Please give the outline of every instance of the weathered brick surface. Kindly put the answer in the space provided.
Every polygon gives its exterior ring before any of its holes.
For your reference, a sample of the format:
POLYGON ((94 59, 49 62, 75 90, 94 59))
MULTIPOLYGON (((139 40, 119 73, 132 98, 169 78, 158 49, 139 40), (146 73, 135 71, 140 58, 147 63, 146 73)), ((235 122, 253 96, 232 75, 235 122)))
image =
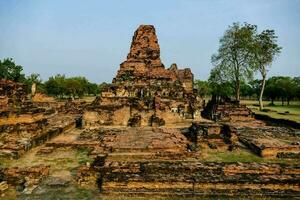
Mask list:
POLYGON ((107 160, 101 170, 102 176, 101 175, 102 190, 105 192, 146 192, 188 194, 209 194, 242 195, 246 194, 257 195, 298 196, 300 193, 300 165, 292 165, 261 163, 221 163, 189 162, 164 161, 150 162, 108 162, 107 160))
POLYGON ((300 145, 299 130, 283 127, 269 126, 253 127, 247 126, 241 127, 231 128, 231 132, 233 132, 239 139, 244 144, 255 153, 263 157, 282 158, 291 158, 300 159, 300 145))
POLYGON ((4 110, 12 108, 16 106, 20 106, 26 99, 26 97, 25 88, 23 84, 13 82, 13 81, 2 79, 0 79, 0 110, 4 110))
POLYGON ((17 186, 22 188, 36 186, 49 175, 49 170, 50 166, 40 165, 35 166, 21 168, 17 167, 7 168, 3 169, 4 176, 3 180, 7 182, 10 185, 15 187, 17 186))
POLYGON ((29 98, 29 96, 26 92, 26 87, 22 84, 7 80, 0 80, 0 157, 11 158, 17 159, 25 152, 33 147, 41 144, 75 125, 75 120, 81 112, 86 103, 84 102, 60 102, 56 101, 52 98, 48 98, 40 96, 39 101, 29 98))
POLYGON ((231 122, 240 121, 249 121, 254 120, 254 117, 250 109, 245 106, 247 105, 243 105, 238 102, 234 101, 227 100, 221 99, 222 100, 217 100, 213 98, 209 101, 204 110, 202 113, 205 117, 216 121, 227 121, 231 122))

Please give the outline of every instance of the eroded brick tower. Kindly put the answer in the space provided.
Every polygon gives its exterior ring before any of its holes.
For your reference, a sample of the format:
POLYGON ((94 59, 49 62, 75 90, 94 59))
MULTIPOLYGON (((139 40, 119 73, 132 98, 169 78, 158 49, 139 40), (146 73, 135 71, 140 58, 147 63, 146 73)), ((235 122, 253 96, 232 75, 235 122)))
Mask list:
POLYGON ((150 25, 141 25, 135 32, 132 40, 131 47, 126 60, 121 64, 116 76, 113 80, 102 92, 100 97, 96 99, 89 111, 84 116, 86 123, 96 124, 121 125, 137 126, 158 125, 177 123, 187 119, 192 119, 199 113, 199 107, 200 103, 196 101, 195 91, 193 89, 193 74, 189 68, 183 69, 178 69, 176 64, 172 64, 170 68, 166 69, 160 59, 160 49, 154 26, 150 25))

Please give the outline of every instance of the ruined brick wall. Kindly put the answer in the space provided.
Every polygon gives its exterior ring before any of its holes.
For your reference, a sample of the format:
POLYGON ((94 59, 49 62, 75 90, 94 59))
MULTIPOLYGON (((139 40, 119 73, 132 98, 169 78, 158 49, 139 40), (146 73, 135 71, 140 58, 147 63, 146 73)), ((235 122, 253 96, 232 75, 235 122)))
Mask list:
POLYGON ((38 101, 32 101, 26 93, 25 85, 8 80, 0 80, 0 157, 17 159, 18 158, 27 151, 32 148, 43 143, 53 137, 74 126, 76 117, 81 111, 85 105, 80 102, 58 102, 53 99, 42 95, 39 95, 38 101), (69 116, 68 113, 72 113, 69 116))
POLYGON ((258 155, 264 157, 275 158, 279 158, 300 159, 300 139, 298 135, 299 130, 285 127, 271 126, 265 126, 261 125, 257 127, 254 123, 252 126, 235 127, 232 125, 229 130, 238 137, 239 141, 243 143, 246 146, 252 151, 258 155))
POLYGON ((23 84, 14 82, 13 81, 1 79, 0 82, 0 110, 4 110, 16 107, 17 106, 19 106, 26 100, 26 96, 25 87, 23 84))
POLYGON ((50 166, 41 165, 37 165, 37 166, 21 168, 18 167, 6 168, 3 169, 3 180, 8 182, 7 183, 10 185, 14 187, 18 187, 24 189, 25 187, 29 187, 36 186, 49 175, 49 172, 50 166))
POLYGON ((193 162, 160 161, 158 162, 105 162, 104 166, 100 169, 102 175, 99 181, 102 192, 124 192, 133 193, 131 192, 146 193, 150 192, 159 193, 167 193, 203 195, 245 195, 277 195, 278 197, 297 196, 300 194, 300 188, 299 184, 300 178, 300 166, 296 165, 291 166, 283 164, 255 163, 235 163, 193 162))
POLYGON ((204 109, 201 115, 209 119, 211 119, 217 121, 232 121, 230 122, 239 121, 247 121, 252 120, 255 118, 254 117, 251 110, 244 105, 239 103, 239 102, 221 99, 222 100, 211 99, 207 104, 204 109))
POLYGON ((190 69, 188 68, 189 69, 185 69, 179 72, 181 78, 179 80, 181 81, 186 92, 191 93, 193 93, 193 74, 192 74, 190 69))

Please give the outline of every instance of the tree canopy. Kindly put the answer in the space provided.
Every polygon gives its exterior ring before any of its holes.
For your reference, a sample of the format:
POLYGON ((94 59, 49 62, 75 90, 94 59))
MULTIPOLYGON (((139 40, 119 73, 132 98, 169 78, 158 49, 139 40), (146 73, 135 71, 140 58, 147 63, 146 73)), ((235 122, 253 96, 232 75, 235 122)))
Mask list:
MULTIPOLYGON (((213 55, 211 60, 214 67, 211 72, 209 79, 211 83, 221 85, 226 83, 230 85, 234 91, 236 100, 240 100, 240 93, 250 89, 252 78, 253 80, 253 74, 258 71, 262 75, 262 80, 259 85, 259 97, 260 107, 262 110, 262 100, 265 84, 267 72, 267 69, 272 63, 281 50, 277 43, 277 37, 274 30, 265 30, 260 33, 257 32, 257 26, 246 23, 242 25, 238 23, 233 23, 233 25, 228 28, 220 40, 220 45, 217 53, 213 55)), ((255 86, 257 89, 257 82, 255 86)))
POLYGON ((220 45, 217 53, 212 56, 211 60, 214 68, 211 72, 210 78, 211 82, 216 82, 223 83, 230 82, 233 89, 235 93, 236 100, 240 100, 240 85, 242 81, 249 81, 253 76, 253 69, 249 64, 251 59, 251 55, 249 51, 254 35, 256 31, 256 26, 245 23, 244 25, 240 25, 239 23, 235 23, 227 29, 220 41, 220 45))
POLYGON ((18 82, 22 82, 25 80, 25 76, 22 72, 23 68, 21 65, 16 65, 12 58, 6 58, 2 60, 0 60, 0 79, 5 79, 14 81, 18 82))
POLYGON ((81 76, 67 78, 63 75, 58 74, 49 78, 45 83, 45 89, 47 94, 58 97, 62 98, 65 97, 69 97, 73 98, 77 97, 81 97, 85 95, 90 95, 88 94, 96 95, 99 93, 100 89, 98 85, 94 83, 90 83, 85 77, 79 77, 81 76))
POLYGON ((204 97, 210 95, 211 91, 211 89, 209 85, 209 82, 207 81, 195 80, 194 85, 194 86, 197 90, 197 94, 201 97, 203 98, 204 97))
POLYGON ((67 97, 75 98, 76 97, 81 97, 85 95, 95 95, 99 94, 100 90, 100 86, 94 83, 89 82, 85 77, 78 76, 76 77, 70 77, 68 78, 63 75, 59 74, 51 77, 45 82, 43 82, 39 74, 33 73, 26 77, 22 72, 24 68, 20 65, 16 65, 12 58, 7 58, 0 61, 0 79, 5 79, 23 83, 26 87, 26 92, 30 94, 32 84, 35 83, 37 88, 37 92, 41 92, 50 95, 62 98, 67 97))
POLYGON ((260 110, 264 109, 263 108, 263 104, 262 100, 265 87, 267 73, 268 69, 271 65, 276 56, 280 54, 282 48, 277 44, 277 37, 274 30, 268 30, 268 29, 263 31, 259 34, 254 35, 254 40, 251 47, 251 52, 253 59, 251 60, 251 64, 252 64, 255 70, 259 71, 259 74, 260 72, 262 78, 259 99, 260 110))

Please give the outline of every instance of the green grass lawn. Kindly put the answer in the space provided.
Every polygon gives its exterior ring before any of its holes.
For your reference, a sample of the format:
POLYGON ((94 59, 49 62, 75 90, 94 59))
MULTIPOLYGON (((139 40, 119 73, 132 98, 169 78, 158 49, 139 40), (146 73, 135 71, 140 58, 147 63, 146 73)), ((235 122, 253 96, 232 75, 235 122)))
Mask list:
POLYGON ((294 101, 290 102, 290 105, 286 105, 286 101, 285 104, 282 107, 281 102, 277 101, 274 102, 275 105, 270 105, 271 102, 269 101, 264 101, 264 109, 268 109, 270 111, 266 112, 259 111, 258 101, 252 100, 241 100, 242 105, 243 104, 246 104, 254 113, 267 115, 274 118, 281 119, 287 119, 295 121, 300 122, 300 101, 294 101))

